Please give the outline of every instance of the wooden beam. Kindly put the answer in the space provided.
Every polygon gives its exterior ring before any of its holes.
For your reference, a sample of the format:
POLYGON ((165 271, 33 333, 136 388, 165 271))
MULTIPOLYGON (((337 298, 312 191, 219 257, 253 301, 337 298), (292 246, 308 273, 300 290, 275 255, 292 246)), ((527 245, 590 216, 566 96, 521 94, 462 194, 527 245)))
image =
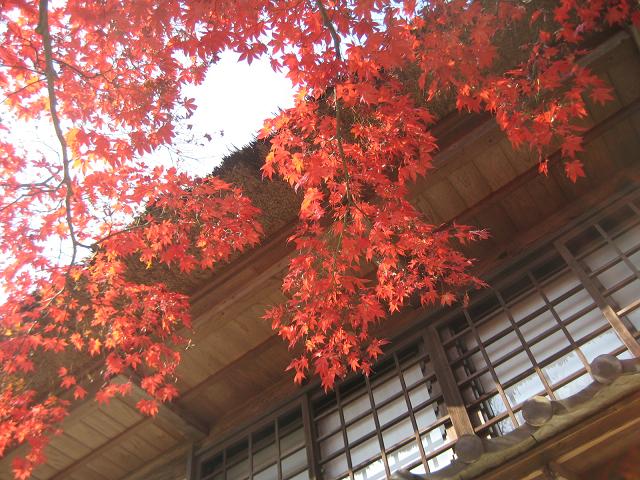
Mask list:
POLYGON ((127 440, 137 433, 137 428, 151 422, 150 418, 144 418, 135 424, 107 441, 91 452, 77 460, 67 467, 62 470, 57 472, 54 476, 50 477, 49 480, 63 480, 68 478, 76 472, 87 465, 91 461, 102 456, 106 452, 118 444, 127 440))
MULTIPOLYGON (((161 403, 158 407, 158 412, 156 416, 149 419, 171 433, 177 433, 189 441, 198 441, 204 438, 208 435, 209 428, 177 404, 165 403, 161 403)), ((136 403, 141 400, 148 400, 152 398, 138 385, 138 382, 132 382, 132 390, 130 394, 120 399, 131 408, 137 409, 136 403)), ((117 377, 116 381, 124 383, 129 379, 122 377, 117 377)))
POLYGON ((545 466, 545 474, 547 471, 552 480, 583 480, 583 477, 582 477, 573 471, 567 468, 567 467, 556 462, 551 462, 545 466))

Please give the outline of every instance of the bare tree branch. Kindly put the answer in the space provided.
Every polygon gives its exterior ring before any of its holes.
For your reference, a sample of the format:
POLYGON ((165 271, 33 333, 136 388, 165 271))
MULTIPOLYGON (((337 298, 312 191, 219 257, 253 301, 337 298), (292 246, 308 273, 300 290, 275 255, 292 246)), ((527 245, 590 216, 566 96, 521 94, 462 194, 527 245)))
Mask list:
POLYGON ((77 253, 78 247, 85 247, 77 239, 73 222, 72 214, 73 198, 73 181, 70 170, 70 161, 68 151, 68 147, 62 130, 60 118, 57 109, 57 99, 55 87, 57 76, 54 68, 53 51, 48 18, 48 0, 39 0, 39 21, 36 31, 42 36, 45 59, 45 76, 46 78, 50 112, 56 135, 61 148, 62 158, 63 176, 62 183, 66 189, 65 198, 65 210, 66 220, 72 244, 72 254, 70 266, 73 266, 77 258, 77 253))

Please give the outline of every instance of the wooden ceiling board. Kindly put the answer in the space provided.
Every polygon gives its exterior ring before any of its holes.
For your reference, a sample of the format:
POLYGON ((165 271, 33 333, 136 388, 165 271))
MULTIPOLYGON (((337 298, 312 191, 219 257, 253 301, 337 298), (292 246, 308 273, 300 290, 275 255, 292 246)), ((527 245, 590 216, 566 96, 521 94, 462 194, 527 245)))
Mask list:
POLYGON ((108 438, 113 438, 128 428, 121 424, 116 420, 106 415, 103 411, 97 410, 91 415, 84 418, 83 421, 85 423, 108 438))
POLYGON ((262 344, 253 349, 241 359, 215 374, 206 382, 193 391, 185 394, 179 401, 182 406, 210 423, 220 416, 220 412, 226 413, 237 406, 238 398, 247 399, 260 395, 264 387, 269 385, 273 380, 279 380, 284 376, 291 382, 292 374, 283 372, 291 358, 283 341, 279 338, 272 336, 262 344), (238 397, 240 389, 243 394, 238 397))
POLYGON ((553 176, 546 177, 541 174, 532 180, 527 186, 528 191, 536 203, 536 209, 539 213, 541 218, 545 218, 555 212, 559 208, 566 203, 566 199, 553 176))
POLYGON ((416 196, 413 200, 414 205, 422 212, 426 221, 434 225, 438 225, 444 222, 444 219, 436 213, 431 204, 422 193, 416 196))
POLYGON ((273 335, 264 342, 258 345, 246 352, 235 362, 229 364, 222 369, 212 373, 207 379, 185 392, 179 397, 178 402, 182 402, 197 397, 211 384, 215 382, 217 378, 224 378, 233 374, 241 365, 245 366, 253 362, 257 355, 266 350, 276 347, 282 347, 281 341, 273 335))
POLYGON ((452 218, 465 209, 466 205, 464 201, 457 191, 447 179, 446 179, 430 187, 423 194, 433 207, 436 213, 441 217, 447 219, 452 218), (446 198, 446 201, 441 200, 446 198))
POLYGON ((264 252, 258 248, 256 255, 261 252, 265 257, 271 259, 269 267, 259 273, 241 282, 232 277, 218 288, 200 295, 197 301, 192 303, 192 310, 194 318, 194 328, 199 333, 202 324, 206 327, 205 332, 215 331, 223 326, 228 321, 230 317, 220 319, 219 314, 224 313, 229 307, 245 297, 253 297, 258 286, 284 270, 289 262, 287 257, 291 250, 291 246, 284 241, 288 237, 288 233, 280 238, 281 244, 264 252), (212 318, 216 318, 216 322, 210 322, 212 318))
MULTIPOLYGON (((71 457, 64 452, 58 449, 51 445, 46 448, 45 453, 47 460, 47 465, 55 471, 61 470, 65 468, 74 462, 74 458, 71 457)), ((42 472, 38 471, 38 475, 44 478, 49 478, 49 475, 42 472)))
POLYGON ((212 366, 209 362, 199 351, 205 349, 197 340, 192 340, 192 345, 185 351, 181 352, 182 358, 179 366, 177 370, 178 382, 177 387, 180 392, 184 392, 196 385, 210 374, 212 366))
MULTIPOLYGON (((586 101, 589 117, 592 121, 593 124, 599 123, 622 108, 622 105, 614 91, 614 98, 610 101, 604 104, 596 103, 587 99, 586 101)), ((608 75, 602 75, 602 78, 607 82, 609 78, 608 75)))
POLYGON ((68 477, 68 480, 109 480, 103 476, 98 472, 92 470, 85 466, 81 467, 73 474, 68 477))
MULTIPOLYGON (((510 239, 516 231, 516 226, 509 217, 503 205, 499 204, 488 205, 488 208, 477 213, 473 219, 460 219, 466 224, 474 225, 480 228, 488 228, 490 237, 494 242, 501 243, 510 239)), ((481 245, 487 242, 481 241, 475 242, 469 245, 481 245)))
POLYGON ((125 475, 128 471, 126 466, 117 464, 103 456, 100 456, 87 461, 86 465, 89 469, 93 470, 109 480, 116 480, 125 475))
POLYGON ((279 289, 279 282, 274 281, 274 276, 282 273, 288 264, 288 258, 284 258, 278 261, 278 267, 263 278, 259 279, 253 283, 253 289, 241 297, 239 297, 233 302, 229 302, 221 309, 216 309, 208 316, 206 321, 200 323, 196 331, 198 337, 205 338, 215 335, 219 335, 227 323, 231 322, 245 309, 254 304, 262 301, 266 294, 264 290, 268 291, 271 287, 279 289))
POLYGON ((219 415, 212 427, 210 434, 204 444, 213 444, 232 433, 240 427, 249 423, 257 416, 261 413, 269 412, 276 405, 295 395, 298 391, 298 387, 292 382, 290 377, 286 376, 263 390, 260 395, 254 398, 248 398, 236 403, 235 407, 228 411, 226 415, 219 415))
POLYGON ((475 164, 471 161, 457 169, 449 175, 449 180, 465 203, 467 207, 473 205, 478 201, 491 193, 492 189, 489 185, 486 179, 475 164))
MULTIPOLYGON (((143 427, 136 430, 136 436, 139 437, 157 449, 164 451, 172 445, 178 443, 176 436, 172 435, 164 429, 151 422, 144 425, 143 427)), ((180 438, 180 441, 184 444, 184 440, 180 438)))
MULTIPOLYGON (((618 125, 616 129, 605 133, 603 136, 606 144, 612 156, 620 167, 624 167, 630 165, 639 161, 640 153, 637 146, 638 138, 638 134, 631 121, 626 121, 618 125)), ((632 116, 637 122, 640 118, 640 112, 632 116)))
MULTIPOLYGON (((46 480, 56 473, 56 470, 48 464, 45 464, 38 466, 35 472, 35 477, 39 479, 46 480)), ((0 472, 3 476, 0 477, 4 480, 6 478, 7 480, 14 478, 8 465, 7 468, 3 468, 0 472)))
MULTIPOLYGON (((615 61, 610 62, 606 67, 608 84, 613 87, 615 91, 615 95, 620 104, 627 105, 640 96, 640 61, 638 58, 638 47, 629 39, 615 54, 615 61)), ((599 73, 597 69, 595 73, 599 73)))
POLYGON ((91 452, 91 449, 83 443, 70 436, 65 433, 62 434, 53 438, 51 443, 54 447, 75 459, 81 458, 91 452))
POLYGON ((589 142, 585 151, 580 155, 583 162, 586 175, 590 182, 597 183, 611 174, 612 170, 617 169, 618 165, 616 164, 615 159, 611 156, 604 140, 601 136, 589 142))
POLYGON ((537 153, 531 151, 527 148, 523 146, 516 149, 512 146, 508 139, 505 138, 504 140, 500 145, 500 149, 503 154, 508 160, 515 174, 514 178, 527 172, 533 165, 537 164, 538 160, 537 153))
POLYGON ((125 466, 127 472, 134 469, 137 469, 147 461, 153 457, 146 458, 139 452, 128 450, 119 442, 104 452, 102 456, 113 463, 117 463, 118 465, 125 466))
POLYGON ((101 405, 99 409, 101 413, 102 413, 125 427, 135 424, 145 417, 137 410, 130 407, 119 398, 115 397, 107 404, 101 405))
POLYGON ((77 471, 77 475, 79 479, 86 480, 112 480, 103 472, 96 469, 99 467, 94 467, 87 465, 81 465, 77 471))
POLYGON ((156 446, 150 443, 139 435, 137 430, 136 433, 120 441, 120 445, 128 451, 132 451, 137 453, 139 457, 147 459, 152 458, 160 454, 162 450, 156 446))
MULTIPOLYGON (((201 345, 206 346, 201 353, 209 358, 211 362, 219 367, 215 369, 210 369, 210 374, 223 366, 229 363, 229 360, 238 358, 247 351, 263 341, 272 333, 262 325, 256 332, 248 333, 247 326, 241 323, 249 319, 246 317, 238 317, 233 321, 228 323, 222 331, 208 339, 209 340, 205 345, 204 341, 201 345)), ((259 319, 251 319, 251 323, 258 323, 259 319)))
POLYGON ((194 346, 183 354, 183 361, 177 372, 182 379, 181 390, 187 391, 218 370, 273 334, 269 323, 261 318, 267 306, 275 304, 283 298, 280 292, 281 279, 270 279, 251 302, 244 302, 234 307, 234 320, 228 322, 220 329, 210 332, 207 336, 206 327, 198 331, 193 341, 194 346))
POLYGON ((239 345, 235 345, 235 339, 226 336, 230 329, 225 326, 225 329, 219 333, 219 336, 212 336, 209 342, 208 342, 196 335, 192 342, 192 347, 187 350, 184 354, 184 362, 179 368, 177 372, 182 381, 182 391, 188 391, 212 374, 224 367, 227 363, 232 362, 245 351, 239 345), (225 339, 226 345, 220 345, 222 339, 225 339))
POLYGON ((494 191, 506 184, 514 177, 516 176, 516 172, 510 161, 503 151, 499 144, 497 147, 485 152, 479 152, 473 160, 474 163, 480 171, 489 187, 494 191))
POLYGON ((91 449, 96 449, 109 440, 110 439, 82 421, 80 421, 68 427, 65 431, 71 438, 85 445, 91 449))
POLYGON ((534 224, 540 219, 540 215, 537 209, 531 206, 535 205, 534 200, 528 190, 527 185, 524 185, 519 188, 500 201, 511 221, 516 227, 516 231, 524 231, 534 224))

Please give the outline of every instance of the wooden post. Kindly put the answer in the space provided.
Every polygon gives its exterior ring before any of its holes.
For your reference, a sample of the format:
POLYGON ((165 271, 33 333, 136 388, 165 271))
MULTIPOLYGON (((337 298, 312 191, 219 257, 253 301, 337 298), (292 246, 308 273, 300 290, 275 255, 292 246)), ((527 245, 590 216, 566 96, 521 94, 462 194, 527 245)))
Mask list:
POLYGON ((458 438, 464 435, 474 435, 474 430, 461 395, 447 359, 446 354, 439 340, 438 333, 434 326, 430 326, 423 336, 429 357, 433 365, 436 375, 441 387, 445 403, 455 431, 458 438))
POLYGON ((185 480, 196 480, 195 464, 194 457, 194 445, 192 442, 187 453, 185 471, 185 480))

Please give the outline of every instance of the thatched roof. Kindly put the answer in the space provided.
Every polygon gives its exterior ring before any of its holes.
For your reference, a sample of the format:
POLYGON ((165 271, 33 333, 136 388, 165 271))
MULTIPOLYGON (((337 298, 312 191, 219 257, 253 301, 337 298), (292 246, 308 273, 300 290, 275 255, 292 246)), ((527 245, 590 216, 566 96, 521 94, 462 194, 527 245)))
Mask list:
MULTIPOLYGON (((233 185, 241 188, 245 195, 251 199, 252 204, 261 210, 258 220, 264 229, 263 241, 267 240, 276 232, 292 222, 296 217, 301 200, 288 183, 274 177, 273 181, 262 177, 261 167, 270 148, 268 142, 256 140, 226 156, 220 165, 213 170, 210 176, 216 176, 233 185)), ((173 290, 183 293, 192 294, 216 274, 225 269, 225 264, 216 265, 213 270, 200 270, 185 274, 160 265, 148 270, 133 258, 130 263, 132 279, 145 283, 154 282, 162 282, 173 290)), ((231 261, 242 255, 238 253, 231 261)))

